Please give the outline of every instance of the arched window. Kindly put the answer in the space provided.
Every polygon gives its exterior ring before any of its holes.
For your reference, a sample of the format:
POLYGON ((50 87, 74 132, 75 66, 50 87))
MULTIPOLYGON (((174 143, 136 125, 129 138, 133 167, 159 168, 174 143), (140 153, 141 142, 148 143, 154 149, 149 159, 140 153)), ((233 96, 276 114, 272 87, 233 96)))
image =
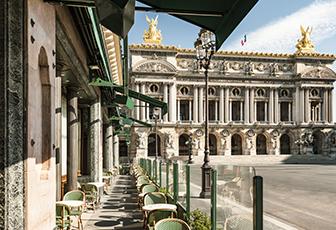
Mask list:
POLYGON ((265 155, 267 154, 266 149, 266 139, 265 135, 261 134, 260 133, 257 137, 256 141, 256 145, 257 149, 256 148, 257 154, 258 155, 265 155))
POLYGON ((283 134, 280 139, 280 154, 291 154, 290 149, 290 139, 288 135, 287 134, 283 134))
MULTIPOLYGON (((156 141, 155 137, 156 137, 155 133, 153 133, 149 135, 148 140, 148 156, 156 156, 156 141)), ((160 145, 161 140, 159 135, 157 135, 157 146, 158 156, 161 156, 161 148, 160 150, 161 143, 160 145)))
POLYGON ((209 145, 210 155, 217 155, 217 139, 215 135, 211 134, 209 134, 209 145))
POLYGON ((182 134, 179 138, 179 155, 181 156, 185 155, 189 155, 189 148, 186 144, 186 143, 189 139, 189 136, 186 134, 182 134))
POLYGON ((231 139, 231 155, 242 155, 242 139, 240 135, 236 134, 234 134, 231 139))
POLYGON ((42 144, 41 153, 37 153, 36 157, 37 163, 42 163, 42 170, 50 170, 51 148, 52 148, 51 141, 51 135, 52 125, 51 118, 52 120, 51 111, 51 90, 49 70, 48 59, 46 51, 44 47, 40 47, 40 52, 38 58, 39 69, 39 73, 41 85, 41 105, 40 109, 41 113, 41 131, 42 131, 41 135, 42 139, 41 142, 42 144))

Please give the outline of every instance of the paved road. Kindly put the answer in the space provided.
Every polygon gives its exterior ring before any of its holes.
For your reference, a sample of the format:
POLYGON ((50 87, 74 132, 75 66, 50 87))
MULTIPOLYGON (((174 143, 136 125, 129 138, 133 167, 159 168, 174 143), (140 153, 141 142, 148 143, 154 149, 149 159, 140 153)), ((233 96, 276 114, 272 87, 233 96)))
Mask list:
MULTIPOLYGON (((275 222, 278 221, 298 229, 315 230, 332 230, 336 229, 336 220, 335 216, 336 210, 336 165, 290 164, 275 164, 269 165, 265 164, 256 166, 255 167, 257 174, 264 178, 264 212, 267 220, 271 219, 275 222)), ((201 178, 201 174, 200 165, 193 165, 191 168, 191 174, 192 182, 195 188, 201 187, 201 180, 196 178, 201 178)), ((273 229, 287 229, 278 227, 273 229)))
POLYGON ((264 212, 269 215, 275 217, 300 229, 307 229, 332 230, 336 229, 336 220, 335 216, 336 210, 336 165, 288 165, 271 165, 255 166, 257 174, 263 176, 264 180, 264 212))
MULTIPOLYGON (((265 222, 275 223, 276 224, 283 223, 297 229, 314 230, 336 230, 336 165, 294 164, 260 164, 254 166, 256 170, 256 174, 262 176, 264 180, 264 215, 264 229, 290 229, 287 227, 278 227, 272 228, 265 226, 265 222)), ((200 165, 192 165, 191 168, 192 194, 194 199, 198 196, 201 185, 201 172, 200 165)), ((194 200, 191 205, 207 211, 210 204, 209 201, 194 200)))

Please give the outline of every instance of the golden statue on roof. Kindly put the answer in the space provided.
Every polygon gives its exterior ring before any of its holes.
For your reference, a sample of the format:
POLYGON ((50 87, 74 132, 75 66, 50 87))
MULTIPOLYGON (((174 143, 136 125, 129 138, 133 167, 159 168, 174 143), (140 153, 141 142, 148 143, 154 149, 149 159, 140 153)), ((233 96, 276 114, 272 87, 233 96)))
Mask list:
POLYGON ((299 38, 298 41, 299 42, 296 46, 297 49, 296 53, 303 52, 310 52, 314 51, 314 46, 309 38, 311 35, 313 27, 311 27, 310 33, 309 31, 309 27, 307 27, 307 30, 303 30, 305 29, 300 25, 301 33, 303 37, 301 40, 299 38))
POLYGON ((146 14, 146 19, 149 24, 149 28, 148 31, 144 29, 145 33, 143 36, 144 41, 147 43, 161 43, 162 38, 161 31, 161 30, 158 31, 156 27, 158 23, 157 18, 158 18, 158 14, 155 19, 156 20, 151 19, 151 21, 146 14))

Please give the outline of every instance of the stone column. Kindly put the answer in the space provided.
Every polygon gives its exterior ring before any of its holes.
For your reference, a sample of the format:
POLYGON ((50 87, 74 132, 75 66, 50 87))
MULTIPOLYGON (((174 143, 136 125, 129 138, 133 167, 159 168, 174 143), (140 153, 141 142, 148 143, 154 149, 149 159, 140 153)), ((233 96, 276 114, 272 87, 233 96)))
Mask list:
POLYGON ((230 116, 230 121, 232 121, 232 100, 229 101, 230 107, 230 109, 229 116, 230 114, 229 118, 230 116))
POLYGON ((278 114, 279 118, 278 116, 278 121, 281 122, 281 102, 278 102, 278 110, 279 116, 278 114))
POLYGON ((180 121, 180 99, 177 99, 177 121, 180 121))
POLYGON ((331 124, 335 123, 333 121, 333 88, 329 89, 329 123, 333 123, 331 124))
POLYGON ((289 121, 292 121, 292 104, 290 101, 288 105, 289 105, 289 110, 288 108, 289 114, 288 113, 289 121))
POLYGON ((91 146, 90 144, 91 164, 91 180, 94 182, 101 182, 102 171, 102 167, 100 159, 102 158, 102 148, 100 138, 101 140, 102 132, 102 125, 101 110, 101 106, 99 98, 98 98, 91 104, 90 111, 90 140, 91 146))
POLYGON ((170 83, 169 88, 169 120, 171 122, 176 122, 176 87, 174 83, 170 83))
POLYGON ((245 116, 244 115, 244 120, 245 122, 243 123, 248 124, 249 122, 249 102, 250 104, 249 97, 249 89, 247 86, 245 89, 245 103, 244 101, 245 107, 244 114, 245 116))
MULTIPOLYGON (((205 116, 206 107, 205 98, 203 101, 203 121, 205 121, 205 118, 206 114, 205 116)), ((209 104, 208 105, 209 107, 209 104)))
POLYGON ((273 108, 274 101, 273 98, 273 92, 274 94, 273 88, 270 88, 269 97, 269 120, 270 124, 273 124, 274 123, 273 108))
MULTIPOLYGON (((164 85, 163 92, 164 90, 163 101, 167 103, 168 103, 168 84, 166 83, 164 83, 164 85)), ((163 121, 166 122, 168 121, 168 114, 165 114, 163 117, 163 121)))
POLYGON ((67 191, 77 190, 77 182, 78 160, 78 108, 77 87, 67 87, 67 191))
POLYGON ((106 170, 111 171, 112 171, 113 163, 113 128, 112 124, 109 124, 106 129, 106 146, 107 144, 106 152, 104 155, 105 160, 104 160, 106 164, 105 165, 106 170))
POLYGON ((311 113, 312 109, 311 106, 311 102, 309 99, 308 109, 307 114, 308 112, 308 122, 312 120, 311 115, 312 111, 311 113))
POLYGON ((149 111, 150 104, 148 103, 146 103, 146 121, 149 121, 150 120, 149 111))
POLYGON ((328 93, 326 88, 325 87, 323 94, 323 108, 322 117, 322 121, 328 121, 328 93))
POLYGON ((256 119, 255 113, 254 102, 255 104, 254 99, 254 88, 250 88, 250 107, 249 105, 250 109, 249 107, 250 111, 249 110, 250 114, 250 123, 254 123, 256 119))
MULTIPOLYGON (((140 120, 140 103, 139 103, 140 101, 136 99, 134 99, 135 104, 134 109, 134 117, 139 120, 140 120)), ((136 82, 135 85, 135 91, 138 92, 139 92, 139 83, 136 82)))
POLYGON ((299 107, 300 115, 299 119, 300 123, 304 122, 304 92, 303 88, 300 88, 300 103, 299 107))
POLYGON ((224 123, 224 89, 222 85, 220 88, 220 93, 219 108, 219 121, 220 123, 224 123))
POLYGON ((119 167, 119 139, 118 135, 114 135, 113 138, 113 166, 115 166, 119 167))
POLYGON ((257 101, 254 101, 254 113, 255 121, 257 121, 257 101))
POLYGON ((192 119, 192 100, 189 100, 189 120, 191 123, 192 119))
POLYGON ((194 101, 193 114, 193 119, 194 123, 198 123, 198 88, 195 84, 193 88, 194 90, 194 99, 193 103, 194 101))
POLYGON ((305 103, 304 108, 304 114, 305 112, 304 117, 305 123, 308 123, 309 119, 308 113, 310 112, 310 108, 309 95, 309 88, 305 88, 305 96, 304 105, 305 103))
POLYGON ((62 104, 62 86, 61 71, 64 65, 63 63, 57 63, 56 68, 55 89, 55 143, 56 165, 56 201, 60 201, 62 197, 61 198, 62 190, 62 108, 61 110, 62 104))
POLYGON ((229 122, 229 117, 230 119, 231 122, 231 115, 229 115, 231 112, 231 104, 229 108, 229 87, 225 87, 225 108, 224 112, 225 112, 224 122, 227 123, 229 122))
POLYGON ((243 121, 243 101, 240 101, 240 121, 243 121))
POLYGON ((278 107, 279 109, 278 100, 278 90, 277 87, 274 91, 274 116, 275 114, 274 118, 274 122, 277 123, 279 122, 279 112, 278 107))
POLYGON ((267 105, 267 101, 266 100, 264 105, 265 105, 264 109, 265 113, 265 122, 268 121, 267 112, 267 108, 268 110, 267 105))
POLYGON ((319 104, 319 116, 318 121, 321 121, 322 115, 322 106, 320 101, 319 104))
POLYGON ((26 229, 26 203, 27 195, 25 186, 28 180, 26 177, 27 155, 27 148, 34 148, 31 144, 31 138, 24 129, 26 120, 27 111, 25 110, 26 94, 26 83, 28 72, 27 65, 25 56, 28 55, 26 44, 28 47, 28 34, 25 30, 28 26, 28 22, 26 1, 20 0, 13 0, 9 1, 0 1, 0 62, 1 66, 0 77, 0 118, 0 150, 0 185, 1 189, 0 208, 1 215, 0 220, 1 229, 11 230, 18 229, 26 229))
POLYGON ((215 121, 218 121, 218 100, 215 100, 215 121))
POLYGON ((199 123, 202 123, 203 121, 203 95, 204 89, 203 91, 203 86, 200 86, 199 89, 199 108, 198 106, 199 111, 199 115, 198 120, 199 118, 199 123))
MULTIPOLYGON (((145 121, 146 119, 146 115, 145 117, 146 113, 145 102, 141 101, 140 104, 141 108, 140 106, 140 112, 141 110, 140 115, 141 121, 145 121)), ((141 93, 144 94, 145 94, 145 83, 141 83, 140 88, 141 86, 141 93)))

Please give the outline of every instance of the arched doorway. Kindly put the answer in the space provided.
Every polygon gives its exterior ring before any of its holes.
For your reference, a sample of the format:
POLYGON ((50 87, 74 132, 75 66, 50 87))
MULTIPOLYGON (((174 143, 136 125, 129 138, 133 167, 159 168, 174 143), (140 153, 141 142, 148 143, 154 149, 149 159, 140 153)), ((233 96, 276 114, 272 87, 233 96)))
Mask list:
POLYGON ((290 147, 290 138, 287 134, 283 134, 280 138, 280 154, 291 154, 290 147))
POLYGON ((215 135, 211 134, 209 134, 209 145, 210 155, 217 155, 217 139, 215 135))
MULTIPOLYGON (((148 156, 156 156, 156 149, 155 142, 156 144, 155 139, 156 141, 155 137, 156 137, 155 133, 151 134, 150 134, 148 138, 148 156)), ((160 141, 161 143, 160 138, 160 137, 161 136, 157 135, 157 146, 158 156, 161 156, 161 150, 160 145, 161 147, 160 141)))
POLYGON ((256 151, 257 155, 265 155, 267 154, 266 149, 266 139, 265 135, 261 134, 259 134, 258 136, 257 134, 256 144, 256 148, 257 146, 256 151))
POLYGON ((317 131, 315 132, 314 132, 312 136, 313 136, 313 153, 317 155, 318 154, 320 154, 321 156, 322 152, 323 138, 323 134, 321 132, 317 131))
POLYGON ((236 134, 234 134, 231 139, 231 155, 242 155, 242 139, 240 135, 236 134))
POLYGON ((185 155, 189 155, 189 148, 186 144, 187 140, 188 142, 189 136, 186 134, 182 134, 179 138, 179 155, 181 156, 185 155))

